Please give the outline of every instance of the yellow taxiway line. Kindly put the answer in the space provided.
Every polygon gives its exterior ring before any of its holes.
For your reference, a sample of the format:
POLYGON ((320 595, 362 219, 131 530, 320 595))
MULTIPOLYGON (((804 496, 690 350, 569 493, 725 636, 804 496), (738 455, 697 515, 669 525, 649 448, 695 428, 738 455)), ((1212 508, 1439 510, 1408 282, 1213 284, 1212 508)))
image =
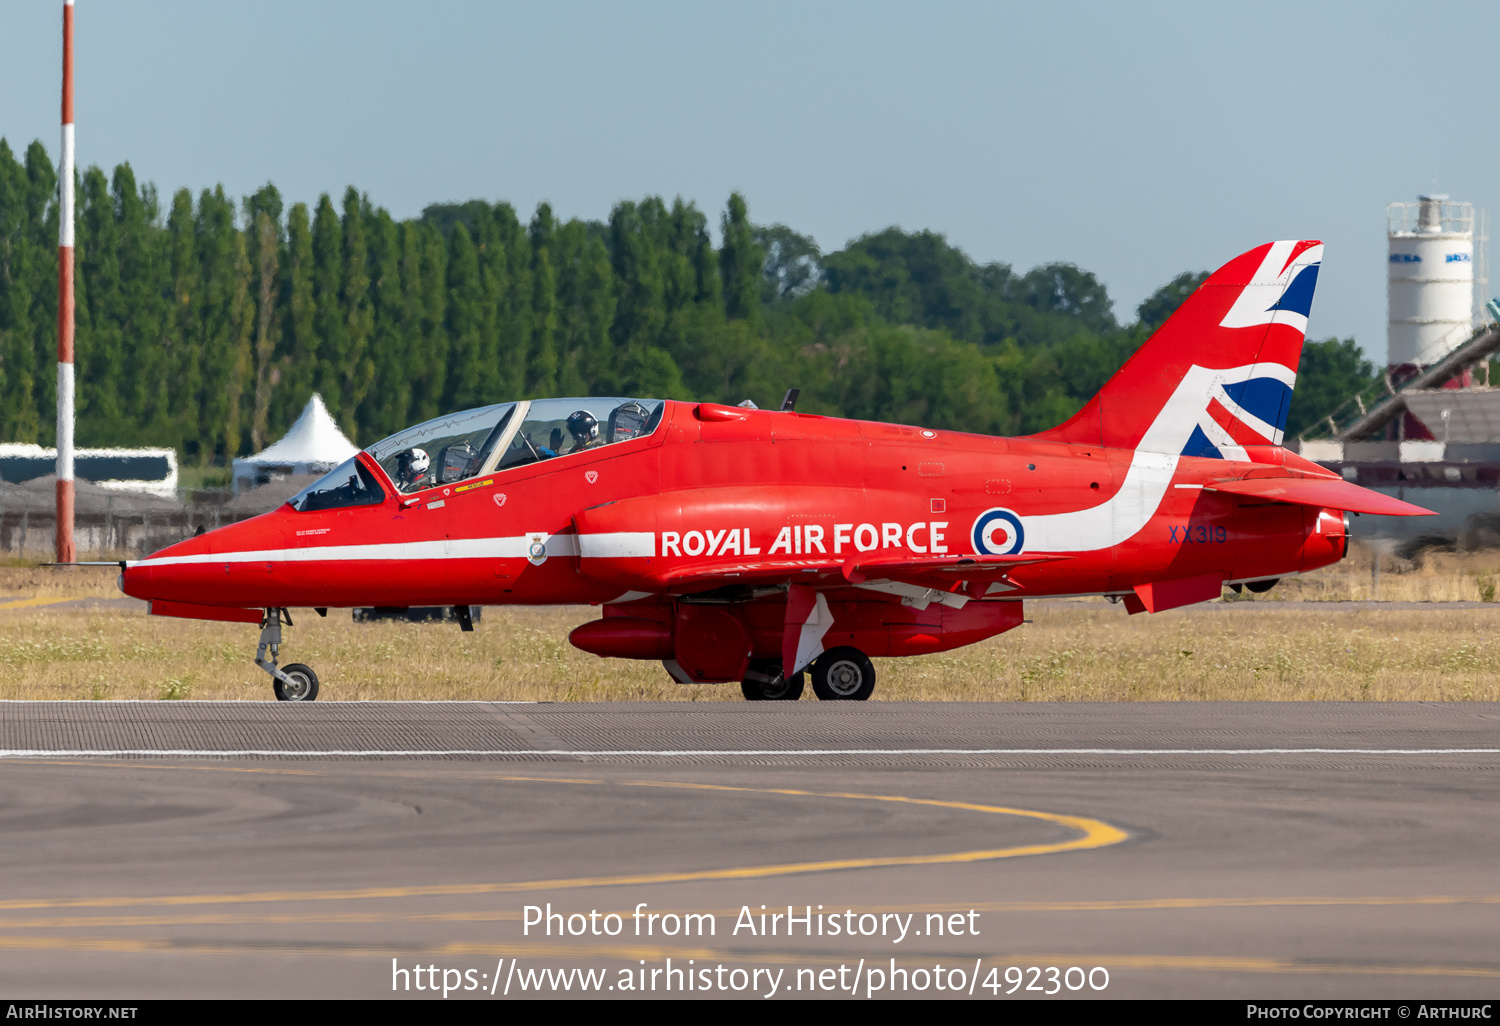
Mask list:
POLYGON ((38 607, 74 601, 78 601, 78 598, 29 598, 4 602, 0 602, 0 610, 6 610, 38 607))
MULTIPOLYGON (((717 791, 906 804, 1038 820, 1076 831, 1078 836, 1063 841, 925 855, 878 856, 685 871, 623 874, 508 882, 241 893, 0 900, 0 909, 142 907, 351 900, 512 893, 529 891, 748 879, 843 870, 966 863, 1094 849, 1126 841, 1127 833, 1098 819, 968 802, 846 792, 825 792, 778 788, 756 788, 663 781, 623 781, 614 786, 717 791)), ((508 781, 599 784, 574 778, 500 777, 508 781)))

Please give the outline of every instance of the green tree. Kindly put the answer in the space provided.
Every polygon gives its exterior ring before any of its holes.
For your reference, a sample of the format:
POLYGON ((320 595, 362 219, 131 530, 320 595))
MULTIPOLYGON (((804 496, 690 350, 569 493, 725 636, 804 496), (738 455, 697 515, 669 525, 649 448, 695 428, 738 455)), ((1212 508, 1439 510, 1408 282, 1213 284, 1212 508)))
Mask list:
POLYGON ((931 232, 908 233, 893 228, 858 239, 842 251, 826 256, 823 266, 828 289, 835 293, 858 295, 870 300, 879 316, 892 323, 906 323, 947 330, 953 337, 979 344, 995 343, 1016 333, 1018 319, 1026 315, 1007 298, 1011 280, 1009 268, 998 264, 982 269, 939 234, 931 232))
POLYGON ((607 395, 618 393, 611 331, 616 311, 615 286, 609 255, 601 232, 575 219, 559 227, 553 241, 556 254, 558 332, 560 356, 558 393, 566 395, 584 394, 607 395))
POLYGON ((447 266, 447 335, 449 342, 446 378, 442 408, 451 410, 479 404, 473 385, 473 371, 482 361, 485 296, 479 268, 479 255, 467 228, 461 223, 455 226, 450 239, 447 266))
POLYGON ((762 267, 761 300, 767 305, 790 301, 807 294, 819 285, 822 279, 822 254, 814 240, 780 224, 755 228, 755 240, 765 255, 762 267))
POLYGON ((1304 342, 1296 383, 1288 413, 1286 436, 1290 438, 1322 428, 1326 418, 1358 393, 1364 392, 1378 381, 1379 376, 1375 367, 1365 356, 1352 338, 1330 338, 1319 341, 1304 342))
POLYGON ((251 372, 249 426, 251 451, 259 451, 268 444, 274 392, 281 379, 277 364, 283 305, 281 266, 286 246, 280 223, 283 203, 275 185, 268 183, 244 200, 246 245, 252 276, 250 299, 253 306, 254 334, 251 350, 251 372))
POLYGON ((289 428, 317 387, 317 378, 321 360, 315 293, 316 260, 308 208, 305 203, 296 203, 289 210, 286 223, 286 254, 281 291, 281 330, 277 361, 272 376, 275 387, 272 397, 271 434, 279 435, 289 428))
POLYGON ((616 287, 617 304, 612 333, 616 349, 623 350, 632 344, 651 347, 659 340, 667 318, 663 248, 653 231, 661 210, 660 200, 647 199, 640 204, 628 201, 617 204, 612 210, 609 225, 609 246, 616 287))
POLYGON ((1044 312, 1058 313, 1078 318, 1091 332, 1107 332, 1117 327, 1106 288, 1094 275, 1070 263, 1053 263, 1036 268, 1026 274, 1018 284, 1018 294, 1029 305, 1044 312))
POLYGON ((370 350, 375 386, 367 392, 359 418, 361 435, 368 440, 373 440, 404 427, 412 404, 412 379, 408 372, 408 347, 418 341, 402 274, 402 230, 384 208, 373 211, 369 233, 369 265, 371 269, 372 331, 370 350))
POLYGON ((442 235, 436 228, 424 222, 406 224, 407 242, 404 248, 403 281, 412 315, 420 327, 419 344, 413 348, 410 373, 413 386, 412 419, 420 421, 436 416, 442 411, 442 402, 451 345, 445 322, 447 295, 447 253, 442 235))
POLYGON ((75 340, 77 435, 82 445, 97 439, 118 439, 121 425, 120 386, 125 380, 123 325, 127 312, 121 286, 115 205, 104 172, 95 165, 83 171, 79 196, 79 220, 75 250, 75 340))
POLYGON ((720 266, 724 292, 724 307, 726 315, 732 319, 748 319, 758 311, 764 254, 756 241, 754 226, 749 222, 747 205, 741 193, 735 192, 730 196, 722 221, 723 246, 720 252, 720 266))
POLYGON ((16 159, 7 142, 0 137, 0 440, 34 442, 38 436, 39 420, 36 403, 36 326, 31 319, 36 290, 42 287, 31 212, 29 208, 27 171, 16 159))
POLYGON ((532 295, 531 306, 533 337, 530 356, 527 365, 527 394, 535 396, 550 396, 556 394, 558 378, 557 334, 558 330, 557 283, 552 257, 557 231, 557 224, 549 204, 541 203, 537 208, 528 230, 532 256, 532 295))
POLYGON ((358 437, 358 411, 374 380, 374 364, 369 351, 373 322, 370 294, 370 270, 368 265, 367 222, 370 216, 369 202, 352 185, 347 188, 343 203, 342 227, 344 248, 343 275, 340 291, 344 325, 345 348, 340 362, 341 382, 341 403, 335 414, 346 435, 358 437))
POLYGON ((58 241, 59 236, 58 177, 42 144, 34 139, 25 154, 27 231, 32 247, 31 277, 33 285, 30 306, 34 361, 33 392, 38 420, 37 441, 44 445, 56 444, 56 381, 58 241))
POLYGON ((197 225, 192 197, 187 189, 180 189, 174 195, 167 223, 166 260, 170 275, 169 288, 171 311, 163 326, 163 360, 173 368, 168 380, 169 402, 175 424, 175 438, 184 457, 202 463, 212 456, 212 449, 204 450, 200 428, 200 405, 203 379, 203 350, 201 272, 196 239, 197 225))
POLYGON ((482 360, 467 370, 474 405, 527 395, 530 372, 528 365, 533 342, 532 254, 526 231, 510 203, 500 203, 489 209, 479 223, 480 262, 484 296, 482 360))
POLYGON ((252 451, 261 451, 268 443, 269 418, 273 389, 277 382, 274 363, 279 334, 276 315, 280 279, 279 272, 280 241, 279 228, 267 210, 252 208, 248 212, 249 245, 253 254, 255 337, 253 348, 254 387, 250 434, 252 451))
POLYGON ((163 335, 170 308, 165 261, 165 238, 161 230, 159 201, 154 184, 138 185, 129 164, 122 164, 114 170, 111 185, 117 224, 117 257, 120 274, 121 326, 123 377, 117 388, 116 439, 138 445, 163 437, 176 444, 171 432, 173 416, 167 382, 172 368, 164 359, 163 335))
POLYGON ((198 253, 201 272, 201 315, 203 383, 199 423, 200 455, 227 461, 240 453, 242 442, 249 441, 242 422, 246 384, 250 376, 254 313, 250 298, 251 270, 243 234, 236 225, 235 207, 220 187, 200 193, 197 221, 198 253))
POLYGON ((329 196, 323 193, 317 205, 312 226, 313 269, 312 274, 313 331, 318 340, 318 363, 313 379, 313 389, 321 394, 330 412, 337 418, 345 406, 343 387, 347 366, 348 348, 347 321, 343 300, 344 268, 343 227, 329 196))

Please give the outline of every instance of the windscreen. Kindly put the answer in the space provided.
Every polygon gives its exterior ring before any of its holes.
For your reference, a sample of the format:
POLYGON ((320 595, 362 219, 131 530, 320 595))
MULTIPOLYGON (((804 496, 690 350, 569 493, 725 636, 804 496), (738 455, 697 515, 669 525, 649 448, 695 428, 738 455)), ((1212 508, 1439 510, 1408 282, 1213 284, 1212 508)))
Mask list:
POLYGON ((385 496, 374 475, 355 458, 351 458, 291 498, 288 503, 299 513, 382 503, 385 496))

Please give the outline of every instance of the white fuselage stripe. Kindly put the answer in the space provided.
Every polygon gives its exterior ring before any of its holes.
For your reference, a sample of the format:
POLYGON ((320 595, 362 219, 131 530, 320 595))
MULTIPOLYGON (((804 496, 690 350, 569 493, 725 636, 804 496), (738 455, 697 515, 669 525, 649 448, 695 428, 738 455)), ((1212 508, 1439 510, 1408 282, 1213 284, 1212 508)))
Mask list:
POLYGON ((1262 756, 1291 755, 1395 756, 1500 755, 1500 748, 1431 748, 1411 749, 1389 748, 1262 748, 1242 749, 1220 748, 1181 749, 1161 748, 1018 748, 750 749, 735 750, 701 749, 630 750, 520 749, 347 750, 261 749, 207 750, 195 749, 121 749, 0 749, 0 759, 67 757, 191 757, 451 757, 455 756, 658 757, 895 756, 957 755, 1016 756, 1262 756))
POLYGON ((605 533, 581 534, 577 536, 581 558, 599 558, 656 557, 655 532, 613 532, 605 533))
MULTIPOLYGON (((130 563, 131 567, 154 567, 178 565, 207 565, 254 562, 328 562, 463 559, 529 559, 532 535, 507 537, 435 540, 418 542, 312 546, 148 558, 130 563)), ((588 535, 552 535, 545 538, 547 556, 574 556, 581 554, 585 559, 627 555, 654 555, 654 535, 637 531, 588 535)))

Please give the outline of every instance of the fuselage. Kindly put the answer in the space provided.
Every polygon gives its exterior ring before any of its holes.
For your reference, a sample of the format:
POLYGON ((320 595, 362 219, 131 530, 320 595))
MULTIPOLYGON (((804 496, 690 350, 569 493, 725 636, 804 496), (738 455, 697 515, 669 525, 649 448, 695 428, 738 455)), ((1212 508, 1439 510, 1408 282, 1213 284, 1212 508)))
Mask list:
POLYGON ((651 434, 403 494, 368 452, 357 457, 384 496, 370 504, 302 511, 291 506, 178 543, 126 568, 124 592, 144 599, 240 608, 617 603, 654 595, 691 594, 770 567, 813 567, 875 559, 1034 554, 1057 558, 1015 567, 990 595, 1008 598, 1125 593, 1143 583, 1217 573, 1227 582, 1269 579, 1323 567, 1343 557, 1347 543, 1342 512, 1207 491, 1202 487, 1227 476, 1312 467, 1280 447, 1267 447, 1249 464, 1023 438, 1004 438, 784 412, 669 401, 651 434))
POLYGON ((270 514, 172 546, 125 569, 122 586, 161 615, 261 623, 258 663, 277 679, 278 697, 316 696, 311 668, 282 673, 274 661, 287 606, 449 606, 467 629, 467 605, 589 603, 604 612, 570 632, 572 645, 601 656, 660 660, 675 680, 696 683, 739 681, 747 699, 795 700, 805 671, 819 699, 864 700, 875 686, 872 657, 918 655, 970 645, 1021 625, 1025 598, 1105 594, 1133 613, 1160 612, 1216 598, 1226 583, 1261 585, 1338 561, 1349 544, 1344 511, 1409 516, 1430 511, 1356 486, 1281 447, 1323 247, 1315 240, 1281 240, 1245 252, 1213 273, 1072 418, 1036 436, 1009 438, 741 407, 622 398, 554 399, 504 403, 442 416, 378 442, 270 514))

